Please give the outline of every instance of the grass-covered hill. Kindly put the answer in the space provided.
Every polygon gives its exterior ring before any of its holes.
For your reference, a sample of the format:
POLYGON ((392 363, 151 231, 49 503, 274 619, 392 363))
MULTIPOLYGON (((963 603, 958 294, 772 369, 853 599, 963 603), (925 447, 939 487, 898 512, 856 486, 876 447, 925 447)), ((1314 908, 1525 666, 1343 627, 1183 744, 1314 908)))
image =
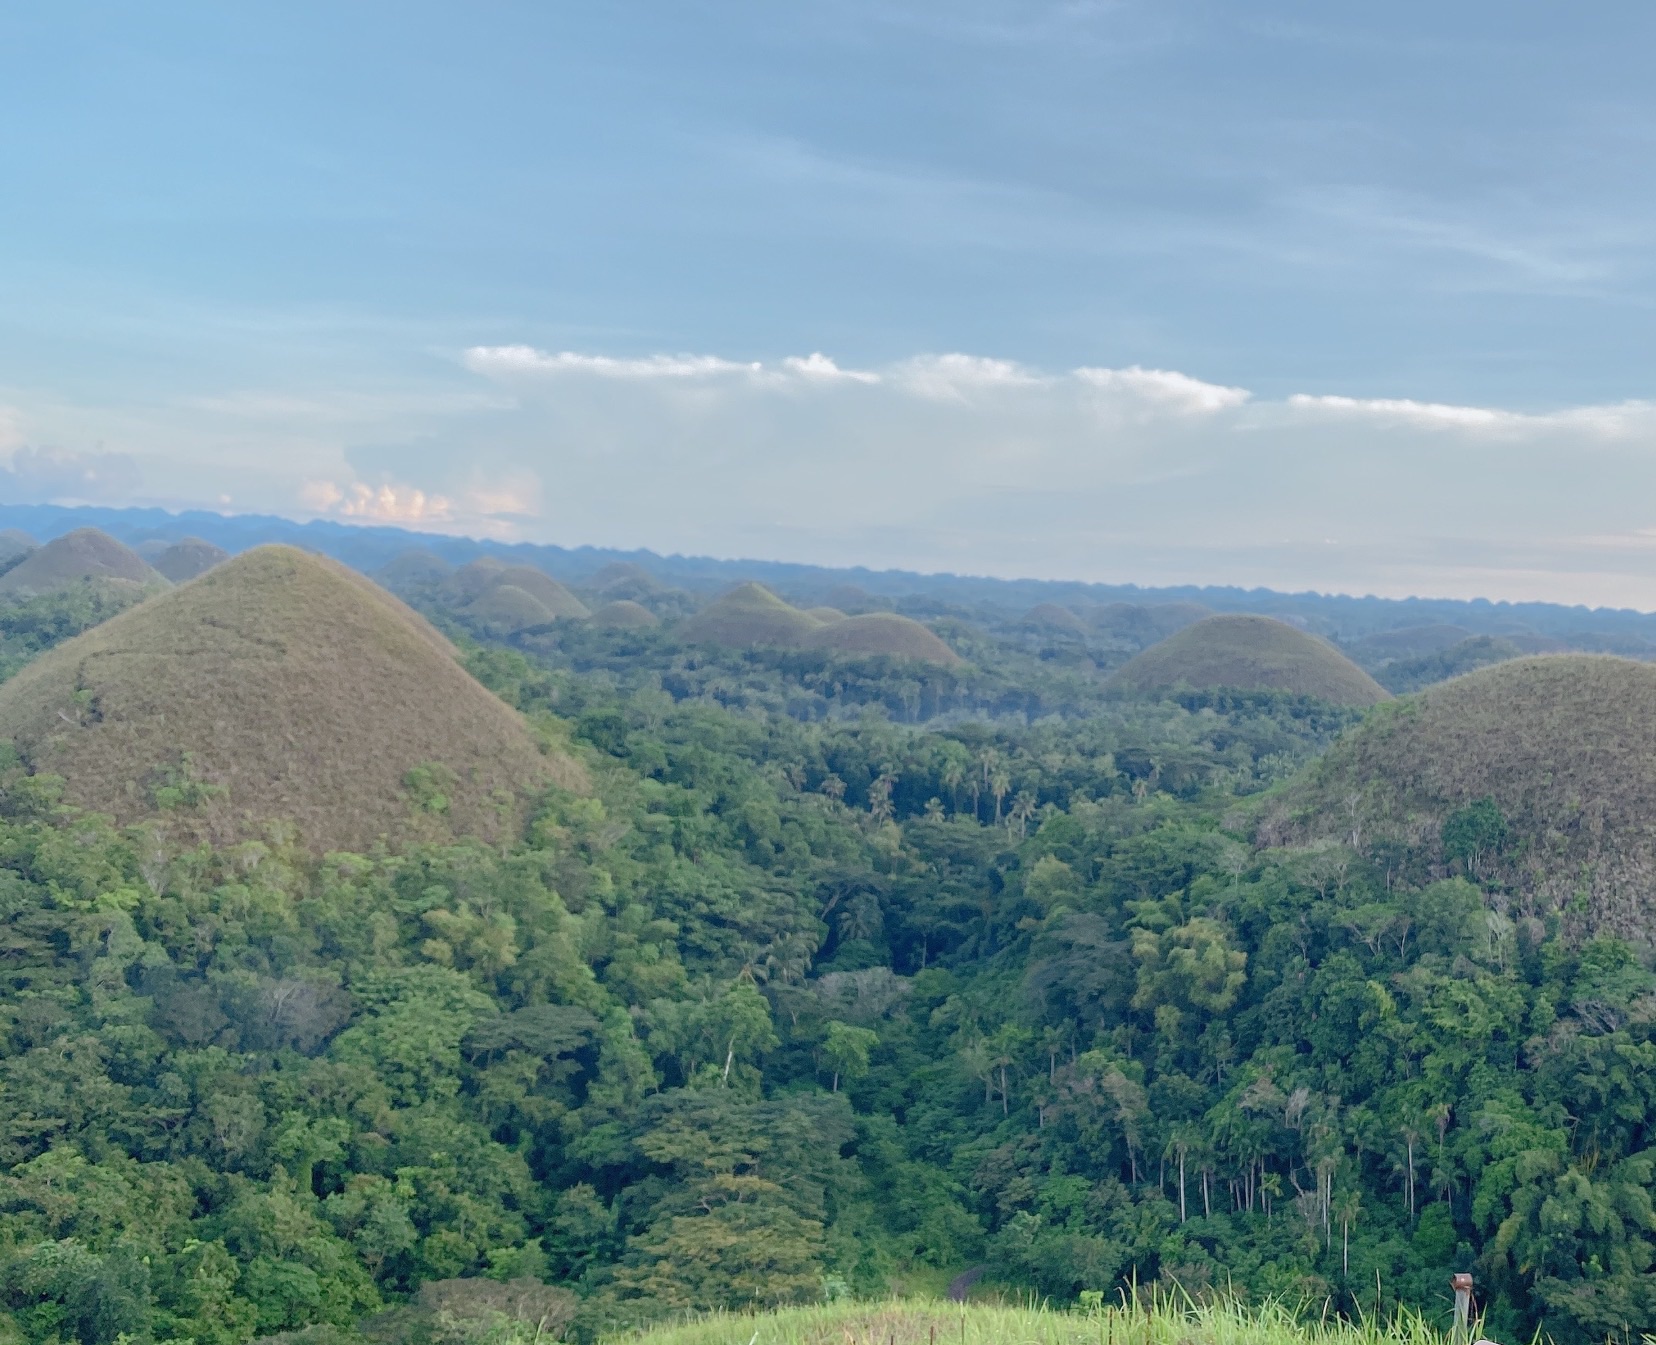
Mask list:
POLYGON ((29 534, 19 529, 7 528, 0 531, 0 566, 19 559, 39 547, 38 541, 29 534))
POLYGON ((817 618, 790 605, 772 591, 757 583, 745 583, 714 600, 682 625, 679 633, 686 642, 720 645, 737 648, 797 646, 822 624, 817 618))
POLYGON ((1104 638, 1119 641, 1137 649, 1152 645, 1213 614, 1212 609, 1198 603, 1170 601, 1158 603, 1110 603, 1094 608, 1086 614, 1087 623, 1093 631, 1104 638))
POLYGON ((489 588, 460 610, 467 621, 485 635, 500 636, 510 635, 553 622, 557 617, 543 602, 516 584, 500 583, 489 588))
POLYGON ((506 564, 494 558, 486 557, 471 562, 454 572, 445 585, 454 601, 460 604, 474 604, 495 589, 505 586, 512 586, 531 596, 555 618, 581 619, 590 615, 589 610, 567 587, 543 572, 528 566, 506 564))
POLYGON ((1333 839, 1410 858, 1425 872, 1454 870, 1499 887, 1513 914, 1571 917, 1588 930, 1616 932, 1646 942, 1656 939, 1656 666, 1600 655, 1544 655, 1507 661, 1438 685, 1383 709, 1339 741, 1299 782, 1275 800, 1260 829, 1262 839, 1277 844, 1333 839))
POLYGON ((164 586, 166 581, 133 550, 97 529, 82 528, 64 535, 29 553, 23 560, 0 576, 0 596, 27 598, 51 592, 84 580, 117 581, 141 586, 164 586))
POLYGON ((595 626, 606 628, 625 629, 635 629, 655 627, 660 621, 649 609, 630 599, 617 599, 602 604, 592 614, 592 621, 595 626))
POLYGON ((823 623, 804 635, 800 647, 854 655, 895 658, 947 666, 964 662, 945 642, 918 621, 891 613, 868 613, 823 623))
POLYGON ((1020 624, 1031 628, 1078 635, 1085 632, 1086 626, 1076 614, 1068 609, 1052 603, 1044 603, 1036 605, 1023 614, 1020 624))
POLYGON ((1388 698, 1383 688, 1331 645, 1282 622, 1263 616, 1225 615, 1206 617, 1135 656, 1113 676, 1115 686, 1137 690, 1180 687, 1283 691, 1348 706, 1369 706, 1388 698))
POLYGON ((281 546, 250 551, 57 647, 0 688, 0 731, 33 771, 63 776, 66 800, 128 822, 161 815, 182 831, 221 841, 259 832, 274 819, 296 823, 302 845, 314 851, 369 847, 380 837, 416 834, 418 814, 466 833, 499 834, 514 812, 513 801, 546 782, 577 783, 580 772, 559 754, 545 752, 524 720, 471 679, 440 635, 388 593, 333 562, 281 546))
POLYGON ((185 538, 162 549, 155 557, 152 563, 155 570, 172 583, 182 583, 196 577, 229 558, 229 553, 219 546, 198 538, 185 538))
POLYGON ((438 584, 453 574, 455 567, 443 557, 422 549, 410 549, 400 553, 374 572, 375 579, 392 591, 400 593, 412 586, 438 584))
POLYGON ((888 612, 871 612, 848 616, 836 607, 805 610, 794 607, 762 585, 749 582, 721 596, 686 621, 675 632, 685 643, 722 646, 734 649, 796 649, 861 659, 889 658, 947 667, 962 664, 962 658, 932 631, 915 619, 888 612))

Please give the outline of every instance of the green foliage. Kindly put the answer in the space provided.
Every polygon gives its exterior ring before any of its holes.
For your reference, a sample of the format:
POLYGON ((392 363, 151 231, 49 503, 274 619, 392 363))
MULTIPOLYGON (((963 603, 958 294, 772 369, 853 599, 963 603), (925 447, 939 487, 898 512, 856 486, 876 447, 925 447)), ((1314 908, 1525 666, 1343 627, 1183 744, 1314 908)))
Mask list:
MULTIPOLYGON (((63 810, 50 780, 0 761, 0 1297, 19 1345, 161 1340, 238 1345, 257 1334, 431 1345, 596 1334, 681 1313, 934 1290, 979 1265, 997 1290, 1088 1303, 1087 1340, 1130 1287, 1325 1303, 1330 1316, 1440 1310, 1446 1273, 1475 1270, 1497 1339, 1544 1331, 1564 1345, 1652 1327, 1656 1280, 1656 979, 1632 945, 1509 913, 1503 878, 1529 833, 1480 795, 1402 853, 1347 839, 1256 851, 1235 828, 1244 804, 1322 750, 1353 714, 1293 695, 1218 691, 1124 698, 1032 678, 1016 713, 971 717, 960 706, 1018 690, 1011 664, 925 673, 789 650, 689 658, 655 629, 581 634, 594 667, 499 646, 466 650, 477 676, 583 757, 590 792, 546 791, 518 835, 315 857, 259 843, 213 849, 63 810)), ((406 774, 404 805, 439 816, 454 782, 422 766, 406 774)), ((1155 1328, 1158 1340, 1199 1339, 1213 1316, 1155 1328)))

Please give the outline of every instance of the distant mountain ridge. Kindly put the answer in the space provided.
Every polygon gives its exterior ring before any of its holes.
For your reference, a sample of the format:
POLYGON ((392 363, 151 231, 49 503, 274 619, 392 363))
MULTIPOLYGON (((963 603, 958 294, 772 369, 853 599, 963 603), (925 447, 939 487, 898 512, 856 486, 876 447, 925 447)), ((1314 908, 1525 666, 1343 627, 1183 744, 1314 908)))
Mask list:
POLYGON ((97 527, 131 546, 153 539, 201 538, 235 554, 271 542, 319 551, 363 572, 374 572, 403 552, 417 547, 458 566, 483 556, 535 567, 566 583, 581 583, 609 566, 637 566, 680 587, 709 596, 743 580, 755 580, 780 589, 796 600, 826 601, 829 588, 853 584, 880 598, 923 595, 929 602, 913 605, 910 615, 956 615, 974 604, 1020 613, 1039 603, 1088 607, 1118 602, 1198 602, 1216 611, 1270 614, 1344 641, 1409 626, 1448 622, 1474 633, 1510 637, 1518 628, 1567 639, 1575 646, 1656 659, 1656 613, 1556 604, 1422 598, 1393 599, 1219 586, 1149 586, 1057 580, 1006 579, 855 567, 837 568, 781 561, 656 554, 650 550, 516 543, 321 520, 302 523, 272 515, 224 515, 208 511, 173 513, 161 509, 0 504, 0 529, 17 528, 45 541, 82 527, 97 527))

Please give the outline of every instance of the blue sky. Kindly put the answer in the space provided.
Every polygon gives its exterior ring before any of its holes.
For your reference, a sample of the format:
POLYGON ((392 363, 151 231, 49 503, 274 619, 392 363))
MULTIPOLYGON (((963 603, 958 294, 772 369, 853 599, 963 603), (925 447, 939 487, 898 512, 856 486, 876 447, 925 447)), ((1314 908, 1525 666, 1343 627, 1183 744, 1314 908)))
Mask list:
POLYGON ((59 4, 0 13, 0 495, 324 515, 538 540, 1007 574, 1562 599, 1656 607, 1656 321, 1656 100, 1646 70, 1656 11, 1640 5, 1157 3, 477 4, 59 4))

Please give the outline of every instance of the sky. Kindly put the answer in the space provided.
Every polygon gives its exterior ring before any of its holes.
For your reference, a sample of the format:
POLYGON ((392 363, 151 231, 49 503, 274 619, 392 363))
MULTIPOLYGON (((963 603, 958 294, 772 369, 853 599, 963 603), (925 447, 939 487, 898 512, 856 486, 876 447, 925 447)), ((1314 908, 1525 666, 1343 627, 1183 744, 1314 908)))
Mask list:
POLYGON ((59 1, 0 12, 0 499, 278 513, 539 542, 1013 576, 1656 606, 1656 91, 1648 76, 1656 9, 1641 3, 1201 3, 1179 0, 720 3, 290 0, 275 6, 59 1))

